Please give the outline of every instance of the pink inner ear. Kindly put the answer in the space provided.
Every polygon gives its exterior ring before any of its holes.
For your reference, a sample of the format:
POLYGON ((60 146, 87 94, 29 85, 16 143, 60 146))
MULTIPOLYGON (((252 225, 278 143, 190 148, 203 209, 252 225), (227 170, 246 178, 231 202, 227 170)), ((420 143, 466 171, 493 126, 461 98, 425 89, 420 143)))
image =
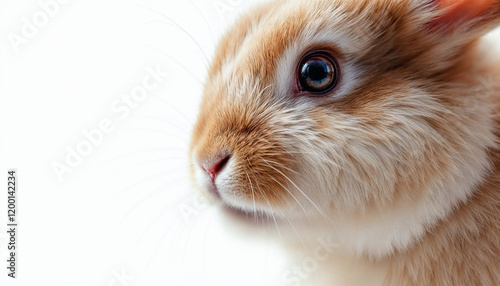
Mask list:
POLYGON ((486 13, 498 0, 433 0, 441 9, 448 9, 445 14, 440 17, 436 19, 432 22, 432 26, 454 26, 466 22, 486 13))

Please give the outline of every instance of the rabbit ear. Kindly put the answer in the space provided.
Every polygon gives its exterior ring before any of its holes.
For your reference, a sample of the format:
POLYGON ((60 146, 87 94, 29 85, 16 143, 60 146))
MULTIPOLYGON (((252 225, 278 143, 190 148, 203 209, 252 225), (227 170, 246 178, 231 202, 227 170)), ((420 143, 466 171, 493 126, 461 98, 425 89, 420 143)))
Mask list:
POLYGON ((431 26, 439 30, 465 32, 482 32, 491 29, 500 24, 500 0, 432 0, 438 6, 440 11, 439 16, 434 19, 431 23, 431 26))

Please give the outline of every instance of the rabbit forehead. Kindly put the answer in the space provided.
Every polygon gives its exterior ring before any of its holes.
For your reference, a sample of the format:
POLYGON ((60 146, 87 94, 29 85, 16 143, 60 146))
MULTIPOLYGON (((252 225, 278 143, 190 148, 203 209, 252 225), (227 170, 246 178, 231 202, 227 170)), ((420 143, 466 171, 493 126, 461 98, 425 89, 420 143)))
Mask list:
POLYGON ((221 43, 210 72, 210 77, 220 76, 224 79, 230 79, 234 77, 239 77, 250 76, 264 83, 270 83, 276 71, 276 64, 284 52, 299 36, 308 19, 310 11, 287 3, 285 5, 271 4, 261 7, 238 22, 221 43))
POLYGON ((220 44, 209 73, 210 78, 218 77, 234 83, 234 77, 242 77, 246 75, 259 80, 263 84, 268 85, 274 83, 276 77, 281 76, 279 68, 283 60, 295 63, 305 49, 318 42, 326 42, 336 46, 343 53, 357 59, 367 55, 378 46, 383 45, 383 50, 390 49, 391 44, 381 40, 380 35, 390 29, 395 30, 394 22, 400 21, 404 22, 408 21, 417 22, 415 9, 426 5, 418 5, 412 0, 393 1, 385 0, 324 1, 314 0, 310 1, 296 0, 276 1, 259 7, 243 17, 236 24, 227 34, 220 44), (292 56, 288 56, 287 51, 292 51, 292 56))

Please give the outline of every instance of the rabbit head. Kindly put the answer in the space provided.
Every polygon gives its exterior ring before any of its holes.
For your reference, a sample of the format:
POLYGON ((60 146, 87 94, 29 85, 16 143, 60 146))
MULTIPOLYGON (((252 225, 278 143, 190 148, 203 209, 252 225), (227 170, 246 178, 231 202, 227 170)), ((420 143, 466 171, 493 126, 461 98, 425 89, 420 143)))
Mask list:
POLYGON ((478 39, 500 23, 500 2, 495 0, 468 1, 376 0, 307 0, 283 0, 263 4, 242 17, 221 41, 210 70, 190 148, 191 171, 197 186, 202 192, 220 200, 227 206, 247 213, 262 214, 316 225, 319 221, 355 252, 380 257, 407 247, 458 204, 468 198, 490 169, 489 152, 496 144, 494 111, 491 104, 491 80, 485 66, 489 60, 478 52, 478 39))

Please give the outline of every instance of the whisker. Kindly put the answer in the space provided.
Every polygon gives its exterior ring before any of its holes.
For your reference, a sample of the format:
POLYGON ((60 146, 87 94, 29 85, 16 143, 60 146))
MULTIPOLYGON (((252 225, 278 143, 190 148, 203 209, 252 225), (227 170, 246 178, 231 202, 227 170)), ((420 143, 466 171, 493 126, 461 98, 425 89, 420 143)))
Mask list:
POLYGON ((176 120, 177 121, 171 120, 173 121, 158 118, 150 116, 137 116, 138 119, 143 119, 147 120, 158 121, 162 123, 164 123, 168 126, 172 126, 177 128, 179 130, 185 132, 187 132, 186 127, 192 127, 192 125, 187 124, 183 124, 184 126, 179 125, 178 123, 185 123, 184 121, 176 120))
MULTIPOLYGON (((165 177, 166 173, 165 171, 161 171, 163 172, 158 172, 142 178, 135 182, 129 185, 125 188, 119 191, 115 196, 122 195, 129 191, 130 190, 137 185, 145 181, 152 179, 160 178, 161 177, 165 177)), ((166 179, 168 179, 167 177, 166 179)))
POLYGON ((195 4, 190 0, 187 1, 195 8, 195 9, 201 17, 205 24, 210 34, 210 39, 211 37, 212 44, 215 44, 215 38, 213 34, 213 32, 211 28, 212 27, 207 20, 205 16, 195 4))
POLYGON ((249 182, 251 187, 253 203, 254 213, 257 214, 256 208, 255 195, 255 194, 252 183, 249 176, 248 172, 245 170, 244 170, 249 182))
POLYGON ((179 66, 191 75, 200 85, 201 86, 203 85, 203 81, 198 77, 189 69, 187 67, 174 57, 158 48, 155 47, 149 44, 143 43, 146 47, 150 48, 169 58, 169 59, 173 61, 179 66))
POLYGON ((192 127, 194 126, 194 122, 183 112, 169 102, 162 98, 158 96, 154 95, 151 95, 166 104, 168 106, 175 111, 180 115, 186 119, 188 124, 192 127))
MULTIPOLYGON (((271 210, 271 216, 273 220, 277 230, 280 238, 282 238, 281 232, 278 226, 276 218, 274 214, 274 210, 272 206, 266 193, 264 193, 260 187, 260 185, 258 182, 258 180, 256 180, 257 186, 259 190, 259 191, 266 201, 267 204, 271 210)), ((268 219, 269 221, 269 218, 268 219)))
POLYGON ((189 33, 179 26, 178 25, 176 22, 172 22, 172 23, 164 21, 160 21, 156 20, 158 21, 149 21, 144 23, 147 24, 151 24, 158 23, 168 25, 174 27, 178 29, 184 34, 188 36, 195 44, 198 48, 198 50, 202 53, 203 57, 203 64, 208 71, 208 59, 206 54, 201 49, 201 48, 198 43, 189 33))
MULTIPOLYGON (((109 177, 111 177, 109 176, 118 172, 129 168, 134 167, 145 164, 155 162, 164 161, 169 159, 167 158, 161 158, 159 159, 155 159, 132 164, 116 170, 108 171, 104 173, 100 173, 101 176, 96 179, 95 180, 95 181, 99 181, 109 177)), ((176 170, 180 169, 178 168, 174 169, 176 170)), ((164 172, 165 171, 161 172, 164 173, 164 172)))
POLYGON ((181 140, 184 142, 189 141, 188 138, 184 138, 175 134, 161 130, 150 128, 131 127, 127 127, 126 129, 133 130, 137 130, 148 131, 158 133, 162 133, 160 134, 171 136, 169 137, 174 137, 181 140))
POLYGON ((123 155, 117 156, 111 158, 106 161, 99 164, 91 167, 82 171, 83 175, 90 172, 95 169, 103 166, 119 159, 129 157, 134 155, 143 153, 148 152, 170 151, 176 151, 176 152, 185 150, 178 148, 165 148, 161 148, 147 149, 141 150, 134 152, 127 153, 123 155))
MULTIPOLYGON (((266 194, 262 192, 259 185, 257 179, 256 181, 257 185, 260 191, 263 195, 267 203, 271 210, 271 215, 277 230, 280 238, 282 238, 281 232, 278 226, 276 218, 274 214, 274 210, 271 205, 269 200, 266 194)), ((285 218, 285 219, 290 225, 292 229, 297 236, 302 246, 305 247, 305 245, 303 241, 301 236, 291 221, 282 211, 278 209, 278 211, 281 213, 281 217, 285 218)))
POLYGON ((170 228, 172 228, 175 222, 174 220, 174 222, 170 227, 166 228, 166 229, 160 240, 157 244, 150 257, 147 261, 145 267, 145 272, 148 270, 152 263, 155 257, 155 256, 159 254, 159 252, 158 250, 163 243, 166 238, 168 233, 170 232, 170 228))
POLYGON ((309 218, 310 219, 308 212, 306 210, 298 200, 288 189, 273 177, 271 175, 271 179, 273 180, 286 190, 299 205, 304 212, 304 214, 306 214, 309 218))
MULTIPOLYGON (((137 246, 141 241, 148 231, 153 227, 155 223, 169 211, 171 211, 171 209, 166 209, 168 210, 163 209, 159 214, 154 217, 152 221, 148 224, 146 226, 139 238, 135 241, 133 248, 137 248, 137 246)), ((168 232, 179 220, 179 214, 177 214, 170 225, 166 228, 168 232)))
POLYGON ((281 167, 285 169, 298 175, 300 174, 300 173, 296 171, 285 166, 284 165, 284 164, 270 160, 268 160, 266 159, 267 162, 276 164, 279 167, 281 167))
MULTIPOLYGON (((207 244, 207 236, 208 230, 213 219, 213 217, 212 215, 209 219, 209 221, 206 228, 205 227, 204 238, 205 238, 203 241, 203 249, 208 249, 207 244)), ((206 252, 204 252, 203 255, 204 267, 203 271, 206 277, 208 276, 206 264, 207 256, 206 252)))
POLYGON ((316 208, 325 219, 330 220, 326 215, 323 210, 320 209, 304 192, 287 176, 277 169, 272 166, 268 163, 266 161, 266 160, 259 156, 262 160, 268 164, 268 166, 272 168, 274 170, 279 173, 291 183, 294 187, 298 189, 301 194, 316 208))
POLYGON ((302 246, 305 247, 305 245, 300 234, 299 233, 289 218, 285 217, 286 220, 289 224, 299 240, 302 246))
POLYGON ((196 39, 188 32, 183 28, 174 20, 170 17, 166 15, 165 14, 154 10, 148 7, 139 5, 138 6, 148 10, 166 19, 172 23, 165 22, 161 22, 167 24, 172 25, 180 30, 190 38, 198 48, 204 57, 205 61, 205 67, 208 69, 207 63, 209 62, 209 59, 204 50, 196 39))
MULTIPOLYGON (((265 194, 260 187, 260 185, 257 179, 255 179, 255 181, 259 190, 259 193, 263 196, 271 211, 271 215, 273 219, 276 226, 278 232, 281 238, 281 233, 277 224, 276 219, 273 213, 274 211, 272 207, 268 198, 267 194, 265 194)), ((249 159, 247 158, 246 158, 249 167, 252 168, 252 165, 249 159)), ((254 211, 256 214, 255 202, 255 198, 254 201, 254 211)), ((267 219, 269 223, 269 216, 267 216, 267 219)), ((253 189, 252 187, 252 191, 253 193, 253 189)), ((247 175, 248 177, 248 172, 247 175)), ((249 179, 250 181, 250 178, 249 179)))
MULTIPOLYGON (((119 223, 123 223, 135 210, 149 199, 155 195, 162 192, 166 191, 165 187, 167 186, 171 186, 170 181, 168 181, 145 196, 140 200, 134 204, 134 205, 122 218, 119 223)), ((183 192, 175 198, 171 199, 168 203, 165 204, 165 207, 168 207, 174 204, 180 204, 180 201, 185 198, 188 194, 187 192, 183 192)), ((182 182, 184 186, 188 183, 182 182)), ((176 183, 180 183, 177 179, 176 183)))

